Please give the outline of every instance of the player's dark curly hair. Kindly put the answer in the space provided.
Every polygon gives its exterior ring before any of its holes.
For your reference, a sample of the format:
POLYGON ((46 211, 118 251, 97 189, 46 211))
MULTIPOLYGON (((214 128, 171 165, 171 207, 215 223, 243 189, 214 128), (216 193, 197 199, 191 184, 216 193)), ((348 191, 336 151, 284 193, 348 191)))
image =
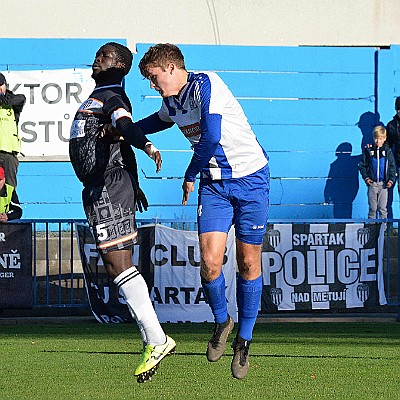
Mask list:
POLYGON ((147 78, 147 67, 155 68, 153 67, 159 67, 165 70, 170 62, 174 63, 177 67, 181 69, 185 69, 184 57, 180 49, 175 45, 168 43, 163 44, 159 43, 149 48, 142 58, 139 63, 139 68, 142 75, 147 78))
POLYGON ((104 46, 108 45, 113 47, 115 48, 116 56, 117 56, 116 60, 124 64, 124 76, 128 74, 130 70, 132 65, 133 57, 132 52, 125 46, 121 44, 114 42, 109 42, 104 45, 104 46))

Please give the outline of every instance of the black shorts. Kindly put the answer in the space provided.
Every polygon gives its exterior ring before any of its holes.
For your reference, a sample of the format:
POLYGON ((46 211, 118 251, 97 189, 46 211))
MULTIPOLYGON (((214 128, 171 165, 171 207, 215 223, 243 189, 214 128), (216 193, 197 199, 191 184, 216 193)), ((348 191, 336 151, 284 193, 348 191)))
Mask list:
POLYGON ((129 249, 136 243, 137 237, 137 230, 135 218, 135 184, 133 179, 127 171, 119 167, 106 172, 104 178, 104 185, 84 188, 82 195, 84 210, 95 239, 96 245, 99 251, 104 254, 108 252, 123 249, 129 249))

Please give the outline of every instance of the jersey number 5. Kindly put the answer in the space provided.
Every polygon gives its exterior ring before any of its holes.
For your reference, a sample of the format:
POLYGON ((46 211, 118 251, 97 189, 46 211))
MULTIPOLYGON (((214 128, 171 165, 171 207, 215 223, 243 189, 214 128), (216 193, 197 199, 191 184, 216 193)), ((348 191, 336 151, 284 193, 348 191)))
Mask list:
POLYGON ((103 241, 103 240, 107 239, 108 235, 107 230, 105 227, 105 224, 98 224, 100 225, 96 225, 96 230, 97 236, 99 241, 103 241))

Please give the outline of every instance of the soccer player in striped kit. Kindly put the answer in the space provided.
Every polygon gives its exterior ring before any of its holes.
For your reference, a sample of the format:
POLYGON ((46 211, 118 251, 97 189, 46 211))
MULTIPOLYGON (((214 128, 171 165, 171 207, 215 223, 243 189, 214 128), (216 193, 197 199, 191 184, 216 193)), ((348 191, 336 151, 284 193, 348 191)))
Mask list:
POLYGON ((132 316, 138 324, 141 333, 143 344, 142 359, 134 373, 140 383, 151 379, 163 358, 175 350, 175 341, 165 334, 159 322, 149 297, 147 285, 139 271, 132 264, 132 247, 136 243, 137 231, 135 217, 135 208, 145 204, 142 192, 138 189, 137 170, 130 145, 142 150, 155 161, 158 171, 161 167, 161 154, 133 122, 131 104, 121 84, 123 79, 130 70, 133 56, 128 48, 115 42, 108 42, 97 51, 92 67, 92 77, 96 84, 94 91, 78 110, 71 127, 69 146, 70 159, 75 172, 84 187, 82 194, 84 209, 95 239, 96 245, 109 276, 118 287, 126 302, 132 316), (104 128, 117 130, 121 136, 116 139, 104 135, 104 128), (131 154, 134 167, 124 159, 131 154))

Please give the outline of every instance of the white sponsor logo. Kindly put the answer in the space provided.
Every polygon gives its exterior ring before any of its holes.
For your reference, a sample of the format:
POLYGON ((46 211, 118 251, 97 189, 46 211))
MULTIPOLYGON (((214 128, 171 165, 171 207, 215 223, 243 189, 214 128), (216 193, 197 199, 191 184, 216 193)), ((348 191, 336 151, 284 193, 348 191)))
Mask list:
POLYGON ((84 130, 85 124, 85 120, 74 120, 71 127, 70 135, 70 139, 73 139, 83 137, 85 136, 85 132, 84 130))
POLYGON ((308 245, 317 246, 340 245, 344 245, 344 233, 311 233, 307 234, 304 233, 300 234, 293 234, 293 245, 298 246, 308 245))

